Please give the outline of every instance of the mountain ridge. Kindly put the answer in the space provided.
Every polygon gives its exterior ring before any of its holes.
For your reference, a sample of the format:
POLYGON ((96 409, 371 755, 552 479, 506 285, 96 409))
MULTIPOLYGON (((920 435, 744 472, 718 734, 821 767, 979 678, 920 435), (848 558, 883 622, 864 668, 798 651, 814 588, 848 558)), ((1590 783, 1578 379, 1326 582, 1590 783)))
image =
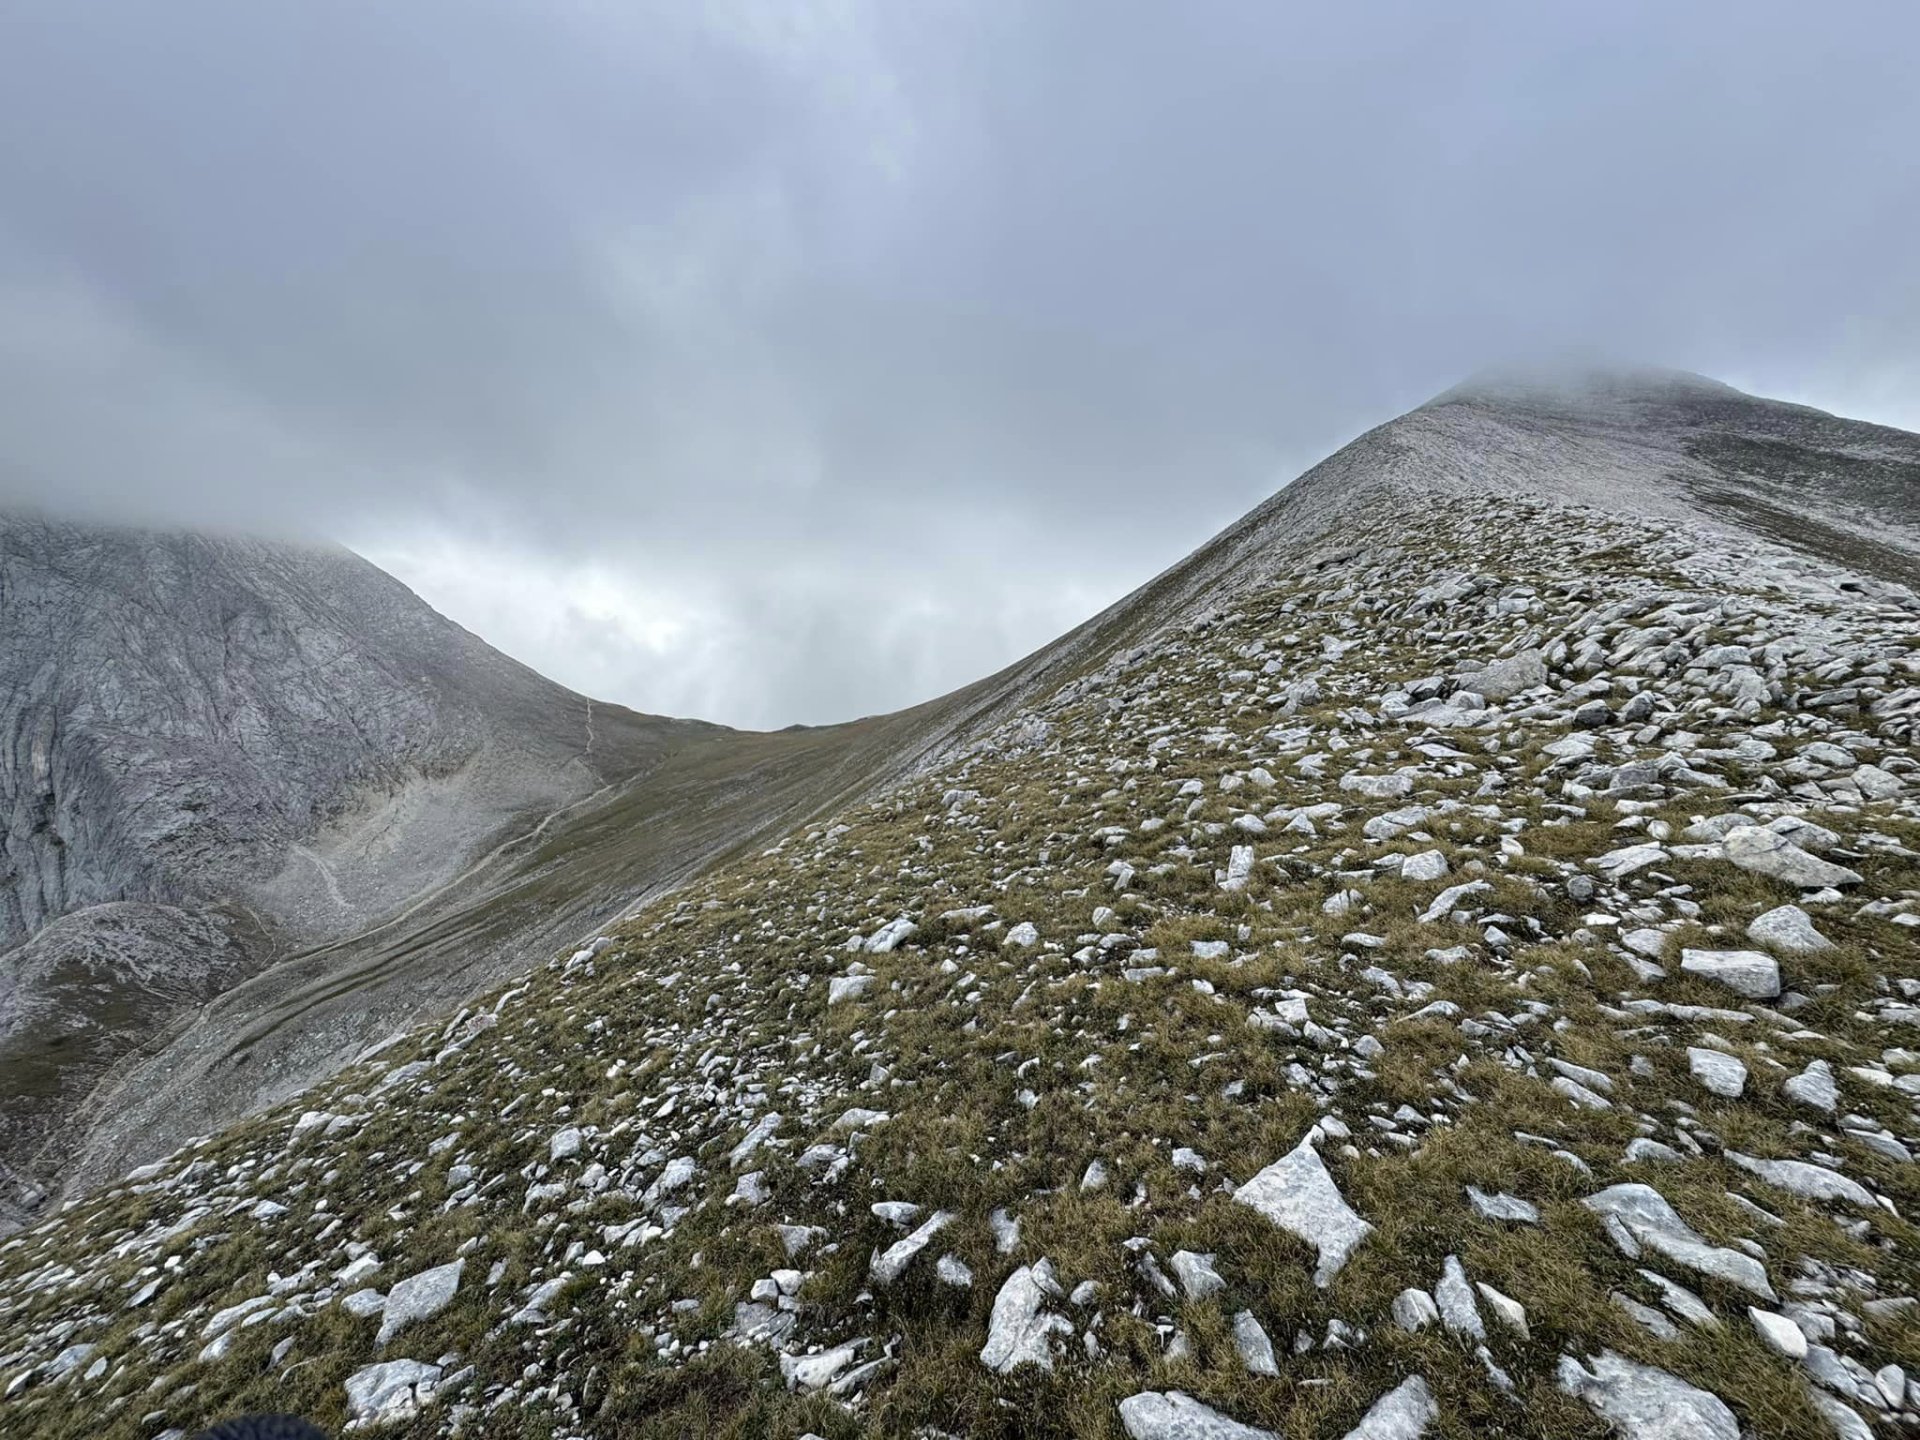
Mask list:
MULTIPOLYGON (((710 1433, 1195 1435, 1505 1433, 1573 1438, 1660 1421, 1687 1440, 1895 1432, 1920 1420, 1899 1359, 1920 1341, 1920 1234, 1916 1234, 1920 994, 1920 597, 1895 572, 1914 555, 1913 438, 1694 384, 1631 384, 1576 408, 1453 391, 1363 436, 1088 623, 994 676, 912 710, 819 731, 700 742, 539 838, 547 851, 352 962, 378 969, 439 934, 491 956, 450 988, 496 987, 293 1075, 269 1107, 111 1181, 0 1246, 0 1414, 23 1435, 145 1434, 272 1402, 364 1428, 536 1436, 710 1433), (654 803, 712 824, 669 865, 623 850, 654 803), (526 919, 563 883, 593 939, 556 951, 526 919), (516 914, 493 947, 469 945, 490 895, 516 914)), ((293 1032, 240 1028, 184 1064, 215 1091, 293 1032)), ((248 1015, 286 1028, 331 1002, 298 992, 248 1015)), ((171 1139, 135 1094, 132 1129, 171 1139)))

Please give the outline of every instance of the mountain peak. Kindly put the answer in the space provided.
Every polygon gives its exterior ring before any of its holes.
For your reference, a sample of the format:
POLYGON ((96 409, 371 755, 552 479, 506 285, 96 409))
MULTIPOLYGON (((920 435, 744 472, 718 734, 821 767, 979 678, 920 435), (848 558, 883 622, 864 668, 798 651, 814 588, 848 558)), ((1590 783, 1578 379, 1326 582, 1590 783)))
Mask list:
MULTIPOLYGON (((250 1084, 256 1110, 81 1198, 0 1247, 0 1431, 27 1438, 191 1432, 228 1413, 299 1408, 336 1433, 398 1421, 423 1434, 972 1433, 1407 1434, 1498 1425, 1527 1440, 1642 1430, 1773 1440, 1920 1420, 1904 1371, 1915 1301, 1914 926, 1920 919, 1920 596, 1907 580, 1920 438, 1758 400, 1686 376, 1471 391, 1370 431, 1155 580, 1036 655, 936 703, 854 725, 696 744, 501 852, 544 855, 374 948, 302 956, 303 1004, 262 1011, 234 992, 103 1101, 125 1132, 181 1117, 169 1087, 250 1084), (346 1066, 261 1084, 343 994, 392 1030, 346 1066), (424 1021, 392 994, 419 985, 418 947, 498 958, 424 1021), (714 816, 725 840, 691 846, 686 816, 714 816), (1820 1321, 1817 1372, 1793 1316, 1820 1321), (564 900, 573 933, 537 923, 564 900)), ((139 912, 89 913, 99 945, 139 912)), ((71 952, 40 937, 27 948, 49 969, 71 952)))
POLYGON ((1617 362, 1560 360, 1533 364, 1496 366, 1481 370, 1427 402, 1428 406, 1465 402, 1573 411, 1629 404, 1659 404, 1752 399, 1733 387, 1698 373, 1657 366, 1617 362))

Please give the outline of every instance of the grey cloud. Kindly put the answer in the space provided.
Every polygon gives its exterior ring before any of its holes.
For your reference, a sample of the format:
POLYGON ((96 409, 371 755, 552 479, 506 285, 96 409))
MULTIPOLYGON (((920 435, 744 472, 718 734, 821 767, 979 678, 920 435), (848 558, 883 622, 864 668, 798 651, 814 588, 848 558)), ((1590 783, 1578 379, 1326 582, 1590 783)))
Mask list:
POLYGON ((1681 366, 1891 423, 1920 426, 1920 189, 1906 151, 1920 127, 1920 92, 1907 82, 1920 16, 1910 5, 1724 5, 1251 7, 747 4, 727 8, 458 0, 306 7, 239 1, 28 3, 0 16, 0 496, 88 514, 335 533, 382 554, 454 614, 558 677, 638 705, 770 725, 906 704, 1006 661, 1158 569, 1334 445, 1487 364, 1578 347, 1681 366), (641 615, 579 610, 579 575, 624 574, 641 615), (411 540, 425 534, 454 562, 407 571, 411 540), (514 613, 488 608, 511 572, 514 613))

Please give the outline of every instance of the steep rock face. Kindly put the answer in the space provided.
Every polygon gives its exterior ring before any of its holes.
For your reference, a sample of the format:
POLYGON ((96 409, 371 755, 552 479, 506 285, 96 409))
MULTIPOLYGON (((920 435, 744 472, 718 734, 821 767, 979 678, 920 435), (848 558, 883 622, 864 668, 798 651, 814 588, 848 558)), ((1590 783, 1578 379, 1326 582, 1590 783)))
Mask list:
POLYGON ((301 938, 347 931, 456 868, 510 819, 571 800, 642 764, 654 722, 590 702, 544 680, 432 611, 397 582, 344 550, 185 534, 153 534, 11 517, 0 519, 0 820, 0 943, 18 941, 60 914, 121 899, 171 903, 239 895, 301 938))
POLYGON ((119 1058, 164 1036, 196 1008, 286 955, 360 931, 462 873, 493 847, 559 809, 647 770, 674 746, 718 732, 718 727, 655 719, 591 701, 543 679, 431 610, 398 582, 343 549, 234 538, 143 532, 0 515, 0 1046, 17 1061, 0 1067, 0 1164, 15 1174, 1 1189, 21 1204, 57 1177, 78 1136, 66 1120, 119 1058))

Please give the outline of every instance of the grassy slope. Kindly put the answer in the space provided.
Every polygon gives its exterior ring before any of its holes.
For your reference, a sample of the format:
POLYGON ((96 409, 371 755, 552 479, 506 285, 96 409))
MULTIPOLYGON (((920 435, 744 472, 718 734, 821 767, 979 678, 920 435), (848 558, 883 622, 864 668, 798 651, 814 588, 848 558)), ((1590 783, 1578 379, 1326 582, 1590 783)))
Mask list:
MULTIPOLYGON (((479 1434, 855 1434, 1116 1435, 1115 1400, 1144 1386, 1187 1389, 1241 1419, 1299 1437, 1338 1434, 1402 1375, 1425 1374, 1442 1404, 1441 1434, 1593 1435, 1599 1422, 1552 1383, 1557 1356, 1615 1347, 1713 1389, 1761 1436, 1819 1434, 1800 1374, 1755 1337, 1737 1294, 1665 1266, 1701 1292, 1726 1323, 1657 1341, 1609 1298, 1653 1295, 1577 1200, 1605 1183, 1644 1178, 1715 1243, 1759 1242, 1782 1292, 1810 1260, 1883 1296, 1916 1292, 1920 1236, 1893 1214, 1836 1214, 1773 1191, 1718 1158, 1721 1145, 1773 1156, 1830 1150, 1906 1215, 1920 1200, 1915 1177, 1784 1098, 1779 1080, 1813 1058, 1874 1063, 1894 1043, 1879 976, 1915 976, 1912 933, 1846 905, 1818 913, 1837 950, 1788 965, 1809 1004, 1788 1021, 1619 1020, 1626 994, 1727 1008, 1728 994, 1681 976, 1643 987, 1585 913, 1646 911, 1673 927, 1670 944, 1732 945, 1749 918, 1797 893, 1708 861, 1673 861, 1576 907, 1562 883, 1599 854, 1722 803, 1687 791, 1645 810, 1567 798, 1540 747, 1567 734, 1563 717, 1519 704, 1498 748, 1450 731, 1458 759, 1422 759, 1405 731, 1359 723, 1350 710, 1390 687, 1562 628, 1663 581, 1723 609, 1693 639, 1698 647, 1781 627, 1772 596, 1701 587, 1657 535, 1517 513, 1496 533, 1468 515, 1414 527, 1399 552, 1359 556, 1237 596, 1227 613, 1046 702, 1048 744, 964 759, 692 882, 674 906, 642 910, 593 961, 538 967, 515 984, 492 1029, 422 1032, 283 1111, 246 1122, 182 1157, 172 1182, 114 1186, 0 1252, 0 1352, 87 1338, 112 1365, 98 1380, 29 1389, 1 1415, 8 1435, 136 1435, 245 1408, 300 1408, 337 1424, 345 1375, 372 1360, 372 1327, 325 1303, 248 1330, 219 1362, 196 1362, 205 1316, 313 1259, 336 1269, 349 1239, 381 1254, 382 1284, 470 1248, 460 1299, 391 1352, 476 1367, 457 1403, 495 1403, 479 1434), (1221 1192, 1293 1146, 1325 1112, 1354 1129, 1352 1154, 1327 1153, 1342 1190, 1377 1230, 1327 1291, 1313 1287, 1309 1252, 1221 1192), (803 1337, 821 1343, 866 1336, 886 1359, 857 1409, 783 1389, 771 1356, 724 1338, 752 1281, 789 1262, 773 1222, 822 1227, 802 1258, 803 1337), (1046 1255, 1064 1282, 1101 1284, 1054 1371, 995 1379, 976 1360, 995 1291, 1013 1265, 1046 1255), (1432 1286, 1446 1254, 1527 1307, 1530 1339, 1494 1329, 1489 1342, 1518 1395, 1498 1391, 1469 1347, 1439 1331, 1399 1333, 1386 1310, 1403 1285, 1432 1286), (1472 925, 1413 919, 1438 886, 1358 877, 1382 851, 1430 849, 1495 887, 1476 904, 1521 940, 1502 954, 1472 925), (1326 800, 1346 807, 1336 824, 1260 839, 1257 879, 1242 895, 1218 889, 1235 814, 1326 800), (1401 804, 1339 790, 1340 773, 1418 765, 1417 802, 1458 807, 1396 843, 1363 840, 1361 822, 1401 804), (899 1236, 867 1204, 907 1199, 960 1217, 895 1287, 868 1284, 867 1256, 899 1236), (1368 1332, 1358 1347, 1283 1358, 1278 1380, 1243 1373, 1226 1329, 1242 1307, 1258 1316, 1282 1353, 1337 1318, 1368 1332), (1158 1293, 1123 1244, 1218 1254, 1227 1294, 1185 1304, 1158 1293), (1687 1078, 1683 1048, 1716 1026, 1754 1073, 1741 1101, 1707 1097, 1687 1078), (601 1227, 663 1213, 640 1194, 680 1154, 698 1166, 665 1235, 621 1250, 601 1227), (731 1205, 727 1151, 769 1105, 787 1119, 757 1159, 772 1195, 764 1207, 731 1205), (1279 988, 1307 992, 1314 1019, 1346 1039, 1330 1050, 1247 1023, 1279 988), (1547 1088, 1547 1055, 1604 1071, 1619 1086, 1613 1110, 1577 1110, 1547 1088), (1544 1212, 1538 1230, 1479 1221, 1463 1200, 1465 1183, 1527 1196, 1544 1212), (1415 588, 1457 570, 1493 583, 1437 616, 1408 608, 1415 588), (571 1274, 547 1326, 501 1327, 529 1283, 571 1274), (904 913, 921 926, 901 950, 849 957, 842 945, 904 913), (1676 1165, 1624 1165, 1621 1150, 1639 1133, 1703 1152, 1676 1165), (826 985, 856 957, 876 975, 867 997, 828 1007, 826 985), (359 1117, 332 1137, 289 1137, 297 1107, 359 1117), (547 1170, 548 1136, 566 1124, 588 1129, 587 1156, 547 1170), (1019 1248, 1001 1255, 987 1217, 1004 1206, 1021 1221, 1019 1248), (1273 695, 1311 674, 1323 697, 1277 715, 1273 695), (932 1279, 937 1251, 972 1267, 970 1291, 932 1279), (833 1121, 853 1104, 892 1113, 849 1138, 833 1121), (818 1142, 846 1157, 831 1181, 799 1161, 818 1142), (1258 764, 1281 778, 1272 792, 1220 786, 1258 764), (149 1309, 121 1312, 129 1289, 171 1274, 149 1309), (1127 933, 1132 946, 1075 958, 1103 930, 1127 933), (1412 1012, 1448 999, 1483 1029, 1412 1012), (1004 924, 1038 926, 1036 950, 1004 945, 1004 924), (1147 947, 1174 973, 1126 981, 1147 947), (1364 973, 1369 963, 1430 992, 1397 992, 1364 973), (1206 1157, 1204 1177, 1173 1168, 1175 1145, 1206 1157), (245 1218, 256 1195, 290 1207, 264 1223, 245 1218), (589 1157, 615 1177, 604 1190, 578 1184, 589 1157), (944 922, 941 911, 985 903, 991 920, 944 922), (527 1203, 527 1186, 559 1179, 564 1198, 527 1203), (1111 1168, 1104 1189, 1078 1187, 1092 1159, 1111 1168), (1728 1193, 1746 1194, 1781 1220, 1762 1225, 1728 1193), (1195 959, 1195 939, 1227 940, 1228 957, 1195 959), (1364 898, 1343 916, 1323 904, 1349 886, 1364 898), (1138 872, 1124 893, 1106 878, 1115 858, 1138 872), (377 1086, 416 1059, 434 1063, 383 1092, 377 1086), (1190 1358, 1166 1358, 1175 1327, 1191 1340, 1190 1358), (1230 678, 1279 657, 1273 680, 1230 678), (1356 645, 1328 662, 1327 635, 1356 645), (1460 964, 1426 952, 1470 945, 1460 964)), ((1659 734, 1686 729, 1711 748, 1779 719, 1786 750, 1834 722, 1782 709, 1743 719, 1685 699, 1659 734)), ((1850 630, 1853 664, 1914 668, 1911 650, 1838 598, 1810 622, 1850 630)), ((1912 856, 1869 847, 1856 860, 1872 896, 1917 896, 1912 856)), ((1920 1349, 1911 1311, 1846 1340, 1870 1366, 1920 1349)), ((1912 1138, 1911 1098, 1848 1081, 1845 1106, 1912 1138)), ((1821 817, 1853 840, 1872 830, 1920 847, 1915 825, 1884 807, 1821 817)), ((412 1425, 431 1435, 451 1413, 441 1404, 412 1425)), ((1610 736, 1627 758, 1661 744, 1610 736)), ((693 753, 687 795, 708 792, 693 753)))

